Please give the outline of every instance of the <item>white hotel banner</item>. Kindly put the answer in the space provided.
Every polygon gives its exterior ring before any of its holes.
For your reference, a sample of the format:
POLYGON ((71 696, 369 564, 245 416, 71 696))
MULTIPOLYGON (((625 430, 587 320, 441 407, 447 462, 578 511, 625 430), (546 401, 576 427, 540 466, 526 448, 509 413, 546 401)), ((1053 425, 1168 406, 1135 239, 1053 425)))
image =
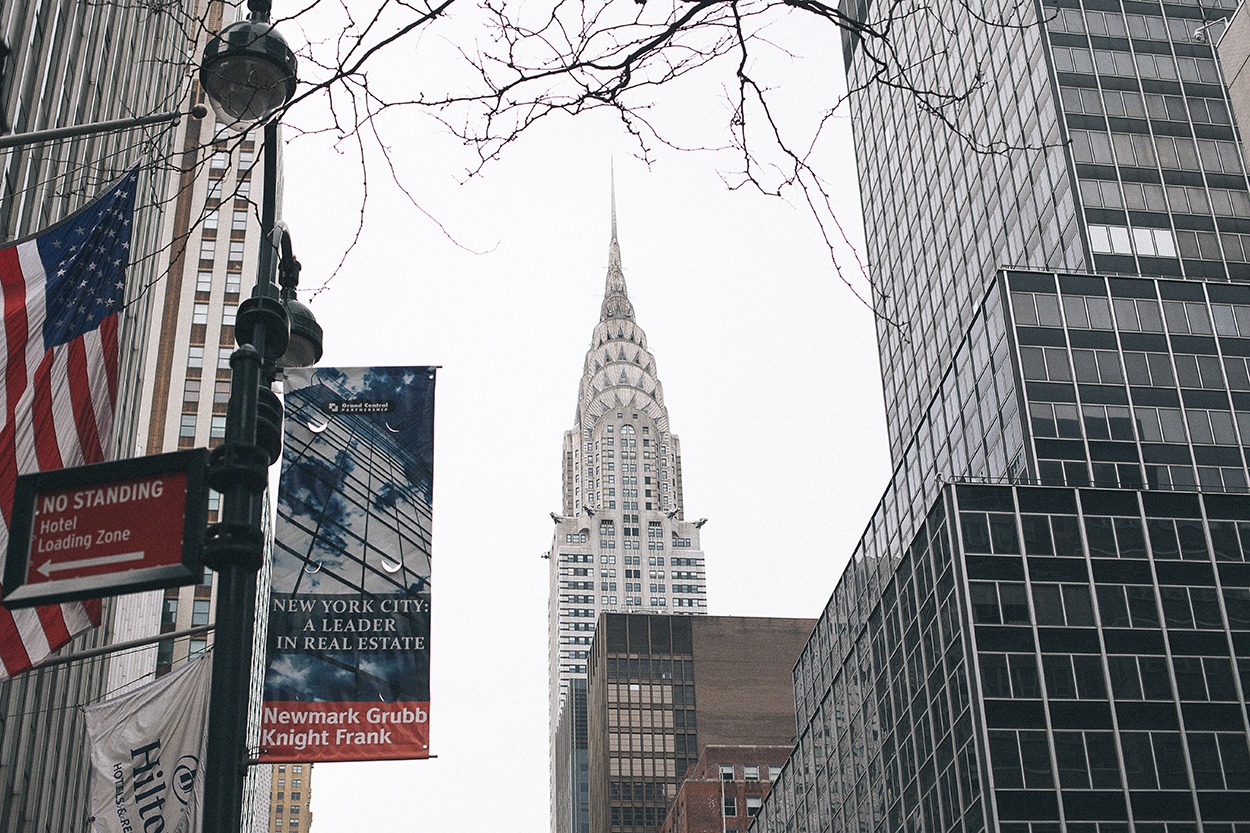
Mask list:
POLYGON ((83 709, 91 748, 92 768, 91 808, 94 833, 199 833, 204 779, 198 777, 206 741, 212 654, 205 654, 174 672, 131 692, 83 709))

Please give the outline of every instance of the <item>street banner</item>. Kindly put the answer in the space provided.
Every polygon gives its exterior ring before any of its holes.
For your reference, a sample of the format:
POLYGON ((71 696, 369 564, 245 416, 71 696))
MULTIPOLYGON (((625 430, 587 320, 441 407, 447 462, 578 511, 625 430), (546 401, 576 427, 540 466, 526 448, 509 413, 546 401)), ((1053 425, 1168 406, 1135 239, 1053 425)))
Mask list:
POLYGON ((291 370, 285 384, 285 444, 277 503, 259 760, 309 762, 429 758, 429 684, 434 367, 291 370))
MULTIPOLYGON (((3 292, 3 336, 0 340, 0 512, 0 576, 3 570, 18 475, 104 462, 110 448, 118 383, 119 331, 125 291, 138 170, 136 166, 79 212, 29 238, 0 248, 0 286, 3 292)), ((30 669, 79 634, 100 624, 101 602, 97 599, 18 610, 0 606, 0 681, 30 669)))
POLYGON ((121 696, 83 708, 91 751, 92 770, 91 805, 93 833, 199 833, 204 784, 199 771, 205 753, 211 674, 211 653, 206 653, 176 671, 121 696))

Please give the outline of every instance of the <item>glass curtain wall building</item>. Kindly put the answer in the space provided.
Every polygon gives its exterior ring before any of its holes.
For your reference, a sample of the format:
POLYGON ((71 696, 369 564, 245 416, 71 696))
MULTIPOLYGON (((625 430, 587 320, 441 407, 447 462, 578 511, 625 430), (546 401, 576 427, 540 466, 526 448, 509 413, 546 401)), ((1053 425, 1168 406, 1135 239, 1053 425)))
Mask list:
MULTIPOLYGON (((799 744, 752 828, 767 831, 906 830, 1026 833, 1234 833, 1248 828, 1245 593, 1240 533, 1246 507, 1247 356, 1240 322, 1250 313, 1247 179, 1211 41, 1233 4, 1062 1, 1020 5, 959 6, 892 21, 891 44, 924 68, 915 79, 953 92, 933 119, 907 90, 872 84, 874 40, 848 34, 843 48, 854 96, 856 142, 875 298, 894 474, 795 671, 799 744)), ((891 10, 850 3, 843 11, 879 27, 891 10)))
POLYGON ((889 579, 849 616, 859 627, 844 627, 836 618, 856 604, 854 583, 844 579, 818 629, 824 652, 811 644, 794 672, 801 739, 752 828, 760 831, 889 830, 1108 833, 1230 833, 1249 829, 1250 755, 1247 751, 1245 695, 1250 678, 1250 581, 1246 561, 1250 499, 1243 495, 947 484, 911 543, 895 558, 889 579))
MULTIPOLYGON (((864 186, 864 211, 876 306, 892 455, 896 463, 947 368, 995 269, 1008 265, 1226 280, 1250 277, 1244 234, 1250 231, 1250 198, 1209 28, 1237 5, 1231 0, 1150 3, 1049 0, 1045 3, 959 5, 891 22, 890 46, 922 66, 911 79, 956 97, 936 104, 946 121, 924 113, 915 94, 873 83, 880 43, 848 34, 843 41, 849 81, 865 91, 851 98, 860 181, 864 186)), ((847 2, 843 11, 879 27, 895 7, 847 2)))

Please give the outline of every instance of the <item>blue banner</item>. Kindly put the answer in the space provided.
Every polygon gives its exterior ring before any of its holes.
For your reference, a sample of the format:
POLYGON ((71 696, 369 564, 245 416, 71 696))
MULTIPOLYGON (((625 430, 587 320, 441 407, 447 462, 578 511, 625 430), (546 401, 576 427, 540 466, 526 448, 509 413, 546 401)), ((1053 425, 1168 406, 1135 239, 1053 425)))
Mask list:
POLYGON ((350 761, 429 757, 429 687, 434 368, 315 369, 286 372, 285 445, 277 506, 260 755, 262 761, 350 761))

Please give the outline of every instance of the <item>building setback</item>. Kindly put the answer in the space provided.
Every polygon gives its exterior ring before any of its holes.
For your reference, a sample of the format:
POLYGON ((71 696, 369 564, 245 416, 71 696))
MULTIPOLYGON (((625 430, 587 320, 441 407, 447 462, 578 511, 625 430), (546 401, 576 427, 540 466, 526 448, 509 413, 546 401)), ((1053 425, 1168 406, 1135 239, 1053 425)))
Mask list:
MULTIPOLYGON (((923 113, 906 90, 870 86, 854 103, 857 151, 875 299, 884 314, 879 335, 894 473, 794 672, 799 743, 751 829, 769 832, 835 829, 1079 833, 1236 833, 1250 824, 1250 748, 1246 712, 1249 578, 1241 542, 1250 440, 1250 286, 1250 192, 1208 26, 1235 3, 1057 1, 1004 10, 1019 25, 984 25, 972 9, 949 9, 947 19, 904 22, 891 34, 893 46, 967 93, 953 114, 956 131, 923 113)), ((853 87, 871 74, 873 42, 847 35, 843 51, 853 87)), ((843 10, 864 21, 874 17, 868 3, 846 3, 843 10)))
POLYGON ((792 744, 775 745, 705 746, 699 760, 681 781, 660 833, 743 833, 757 814, 774 778, 788 758, 793 748, 792 744))
MULTIPOLYGON (((1242 830, 1250 809, 1250 756, 1247 752, 1245 695, 1250 679, 1250 554, 1250 498, 1238 495, 1005 486, 947 485, 886 585, 858 610, 847 609, 844 584, 835 595, 852 628, 836 628, 828 615, 820 621, 836 669, 827 685, 801 692, 799 746, 771 793, 753 831, 813 831, 861 825, 877 830, 1128 831, 1216 831, 1242 830)), ((795 676, 822 673, 832 665, 810 644, 795 676)))
POLYGON ((565 433, 563 448, 563 498, 561 514, 551 513, 556 526, 549 553, 549 692, 551 825, 554 833, 587 833, 590 829, 587 777, 586 692, 587 660, 597 619, 602 611, 701 614, 706 612, 705 566, 699 538, 703 521, 684 520, 680 441, 672 431, 654 359, 628 297, 617 234, 615 199, 613 191, 608 266, 600 317, 585 359, 573 429, 565 433))
POLYGON ((588 704, 590 833, 652 833, 662 825, 682 779, 707 746, 762 745, 791 745, 794 737, 794 703, 788 675, 813 626, 813 620, 741 617, 697 617, 603 613, 591 652, 588 704))

